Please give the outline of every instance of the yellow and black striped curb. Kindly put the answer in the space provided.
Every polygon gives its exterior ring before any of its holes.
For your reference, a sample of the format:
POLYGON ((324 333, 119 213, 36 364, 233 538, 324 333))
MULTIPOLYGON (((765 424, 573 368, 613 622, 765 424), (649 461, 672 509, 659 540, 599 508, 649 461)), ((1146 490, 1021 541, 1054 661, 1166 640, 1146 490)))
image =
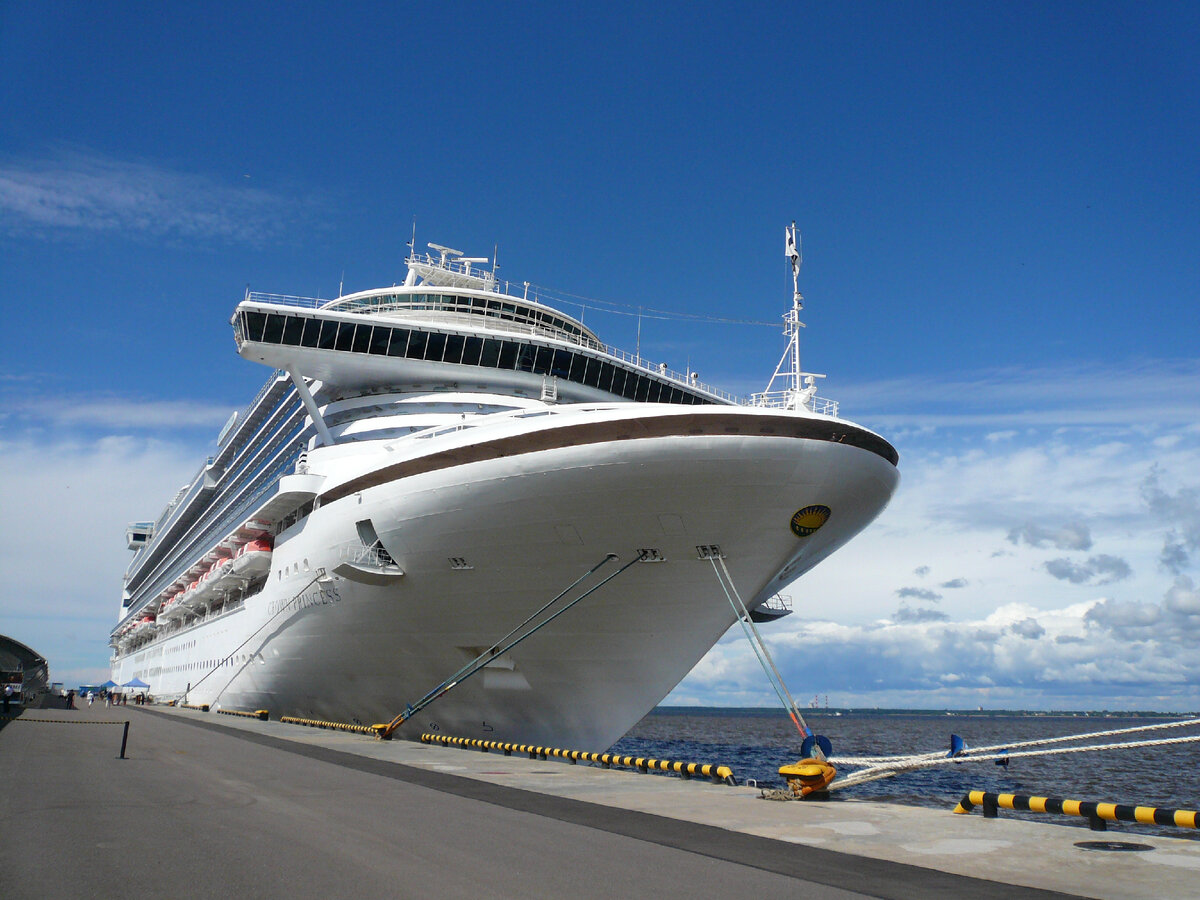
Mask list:
POLYGON ((280 722, 330 730, 344 731, 352 733, 378 735, 376 727, 354 724, 302 718, 291 716, 280 716, 280 722))
POLYGON ((1070 800, 1042 797, 969 791, 953 811, 958 814, 967 814, 976 806, 982 806, 985 817, 994 818, 998 808, 1020 811, 1072 815, 1089 819, 1093 830, 1106 830, 1105 821, 1115 821, 1194 828, 1200 828, 1197 811, 1070 800))
POLYGON ((128 724, 128 720, 69 720, 51 719, 31 718, 23 716, 0 716, 0 721, 10 722, 13 721, 54 724, 99 725, 123 725, 128 724))
POLYGON ((602 767, 621 766, 632 768, 644 773, 654 771, 673 772, 686 779, 695 776, 711 778, 714 782, 732 785, 736 783, 731 767, 715 765, 679 762, 561 749, 433 734, 426 733, 421 736, 422 743, 432 743, 484 751, 498 750, 509 756, 514 752, 526 754, 532 759, 560 758, 576 765, 580 761, 600 763, 602 767))
POLYGON ((210 711, 210 706, 207 704, 194 704, 180 703, 179 706, 181 708, 201 711, 206 713, 210 711))
POLYGON ((215 711, 221 714, 253 718, 264 721, 268 720, 269 716, 268 710, 262 710, 250 711, 220 708, 215 711))

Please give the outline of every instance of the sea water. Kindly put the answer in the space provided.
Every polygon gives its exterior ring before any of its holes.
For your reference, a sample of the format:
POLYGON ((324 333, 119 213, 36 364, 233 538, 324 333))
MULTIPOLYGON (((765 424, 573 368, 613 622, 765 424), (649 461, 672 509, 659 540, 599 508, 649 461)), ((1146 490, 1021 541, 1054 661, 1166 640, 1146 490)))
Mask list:
MULTIPOLYGON (((1200 809, 1200 742, 1165 746, 1011 759, 1006 767, 989 762, 957 762, 853 787, 830 795, 835 799, 867 799, 951 810, 968 790, 1193 810, 1200 809)), ((804 711, 806 721, 813 731, 829 738, 836 756, 878 756, 949 750, 951 734, 958 735, 972 748, 1154 724, 1182 717, 1125 716, 1096 714, 948 713, 913 713, 804 711)), ((675 761, 719 764, 731 767, 739 784, 749 782, 764 787, 783 787, 777 768, 800 759, 801 736, 785 712, 776 710, 660 707, 642 720, 612 748, 614 753, 675 761)), ((1199 726, 1091 739, 1083 743, 1110 743, 1200 735, 1199 726)), ((1108 823, 1110 829, 1200 838, 1200 832, 1189 829, 1108 823)), ((1087 826, 1086 820, 1069 817, 1014 813, 1002 810, 1001 815, 1087 826)))

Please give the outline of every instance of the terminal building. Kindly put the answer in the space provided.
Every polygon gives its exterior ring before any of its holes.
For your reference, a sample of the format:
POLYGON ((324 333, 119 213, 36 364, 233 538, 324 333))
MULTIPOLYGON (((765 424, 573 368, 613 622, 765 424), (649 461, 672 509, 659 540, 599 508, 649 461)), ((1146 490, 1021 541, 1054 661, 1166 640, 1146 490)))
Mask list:
POLYGON ((0 684, 4 685, 3 691, 11 685, 12 691, 9 702, 27 706, 39 706, 47 690, 48 682, 48 665, 46 660, 26 645, 4 635, 0 635, 0 684))

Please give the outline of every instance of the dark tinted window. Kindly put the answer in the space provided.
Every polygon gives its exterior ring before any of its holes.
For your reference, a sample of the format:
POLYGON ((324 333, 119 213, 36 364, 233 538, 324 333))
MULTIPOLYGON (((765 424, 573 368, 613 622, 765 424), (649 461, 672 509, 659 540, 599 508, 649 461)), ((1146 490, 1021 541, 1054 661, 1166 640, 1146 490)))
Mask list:
POLYGON ((302 346, 313 348, 317 347, 321 326, 321 320, 309 318, 304 320, 304 329, 301 341, 302 346))
POLYGON ((627 376, 627 372, 623 369, 613 366, 614 372, 610 392, 619 395, 623 395, 624 386, 627 376))
POLYGON ((347 322, 340 323, 335 346, 336 349, 342 351, 350 351, 353 347, 355 324, 347 322))
POLYGON ((282 343, 294 346, 299 345, 304 323, 302 318, 294 316, 288 316, 285 320, 285 324, 282 343))
POLYGON ((661 383, 655 380, 651 380, 647 396, 648 402, 655 403, 659 401, 661 395, 662 387, 661 383))
POLYGON ((424 359, 428 336, 425 332, 417 331, 411 331, 406 354, 407 358, 424 359))
POLYGON ((386 327, 376 325, 373 330, 370 346, 370 353, 382 355, 386 354, 390 335, 391 329, 386 327))
POLYGON ((545 375, 550 373, 553 366, 554 352, 551 348, 543 347, 537 347, 536 354, 533 365, 533 373, 538 374, 545 375))
POLYGON ((587 365, 585 374, 582 382, 589 387, 597 387, 602 366, 599 360, 592 358, 587 358, 587 365))
POLYGON ((450 334, 446 336, 446 345, 445 354, 443 358, 443 362, 456 364, 462 361, 464 342, 464 336, 457 334, 450 334))
POLYGON ((568 378, 573 354, 569 351, 561 349, 555 349, 553 360, 551 367, 551 374, 564 379, 568 378))
POLYGON ((614 367, 610 362, 601 363, 599 380, 596 387, 606 391, 610 389, 614 373, 614 367))
POLYGON ((491 368, 496 368, 500 366, 501 350, 502 342, 491 338, 487 338, 482 340, 482 352, 479 364, 484 367, 491 368))
POLYGON ((338 331, 338 322, 327 320, 322 322, 318 343, 319 349, 334 349, 336 338, 338 331))
POLYGON ((584 374, 586 373, 588 358, 581 354, 573 354, 570 371, 568 375, 569 380, 578 383, 584 383, 584 374))
POLYGON ((633 399, 641 402, 647 399, 650 383, 650 379, 645 376, 639 375, 637 389, 633 399))
POLYGON ((533 370, 534 348, 527 345, 519 345, 515 343, 506 341, 503 345, 500 358, 499 369, 514 369, 528 372, 533 370))
POLYGON ((463 356, 462 361, 464 365, 479 366, 483 348, 483 339, 478 337, 470 336, 465 338, 463 356))
POLYGON ((405 329, 397 329, 392 329, 388 353, 389 356, 404 356, 409 336, 409 332, 405 329))
POLYGON ((354 352, 359 353, 365 353, 369 350, 371 336, 372 326, 365 324, 358 324, 356 330, 352 347, 354 352))
POLYGON ((281 340, 283 332, 284 322, 284 317, 277 314, 268 314, 262 341, 266 343, 278 344, 281 340))
POLYGON ((441 361, 445 349, 446 335, 441 333, 430 333, 428 336, 428 341, 425 355, 425 359, 432 361, 441 361))
POLYGON ((245 313, 246 333, 246 339, 252 341, 261 341, 262 335, 266 320, 266 315, 260 312, 248 311, 245 313))

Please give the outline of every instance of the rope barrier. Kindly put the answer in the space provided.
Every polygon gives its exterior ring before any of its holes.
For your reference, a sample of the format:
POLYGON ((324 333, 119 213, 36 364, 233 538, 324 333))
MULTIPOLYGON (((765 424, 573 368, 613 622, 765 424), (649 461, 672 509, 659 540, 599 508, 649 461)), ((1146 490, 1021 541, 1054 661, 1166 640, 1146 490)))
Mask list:
POLYGON ((600 763, 605 769, 614 765, 632 768, 644 773, 660 771, 673 772, 686 779, 696 776, 711 778, 714 782, 735 785, 736 780, 730 767, 710 764, 689 763, 575 750, 562 749, 425 733, 421 735, 421 742, 447 746, 476 749, 483 751, 499 750, 510 756, 514 752, 526 754, 532 759, 546 760, 553 757, 566 760, 572 764, 582 761, 600 763))
POLYGON ((373 736, 379 736, 377 727, 304 718, 289 716, 280 716, 280 723, 299 725, 327 730, 334 730, 362 734, 369 734, 373 736))
POLYGON ((1102 831, 1107 829, 1106 821, 1116 821, 1193 828, 1200 828, 1197 811, 1106 803, 1089 802, 1043 797, 968 791, 953 811, 957 814, 967 814, 977 805, 982 806, 984 818, 996 818, 998 808, 1020 811, 1081 816, 1089 819, 1092 830, 1102 831))
POLYGON ((270 717, 267 709, 251 711, 221 708, 216 711, 220 714, 252 718, 265 721, 270 717))

